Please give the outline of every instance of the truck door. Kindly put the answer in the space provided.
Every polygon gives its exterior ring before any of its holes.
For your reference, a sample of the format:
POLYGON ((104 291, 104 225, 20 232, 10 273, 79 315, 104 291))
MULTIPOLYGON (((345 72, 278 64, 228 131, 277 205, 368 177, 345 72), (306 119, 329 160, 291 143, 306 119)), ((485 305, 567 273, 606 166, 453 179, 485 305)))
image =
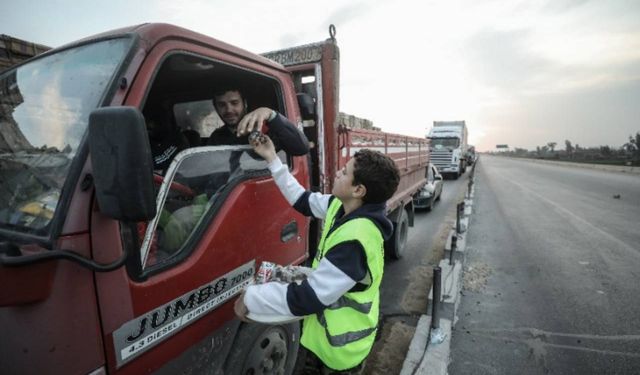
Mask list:
MULTIPOLYGON (((136 254, 136 261, 125 270, 97 276, 97 286, 109 369, 135 374, 157 371, 161 373, 192 372, 214 373, 220 370, 233 342, 239 323, 233 312, 235 297, 252 279, 262 260, 282 264, 298 264, 307 257, 308 219, 296 212, 284 199, 266 169, 266 163, 250 151, 248 146, 204 146, 210 133, 221 124, 211 104, 215 87, 233 81, 245 87, 249 110, 261 106, 269 106, 294 119, 297 115, 293 90, 286 72, 233 57, 233 61, 222 52, 191 43, 166 41, 155 46, 142 65, 125 104, 140 107, 144 114, 161 112, 172 139, 185 136, 188 144, 177 147, 183 149, 166 157, 173 158, 169 168, 154 176, 158 185, 157 216, 149 223, 119 224, 105 220, 95 213, 92 226, 99 229, 93 243, 95 253, 108 252, 102 240, 106 237, 121 236, 123 246, 136 254)), ((306 156, 294 157, 281 152, 280 156, 303 185, 307 185, 306 156)))

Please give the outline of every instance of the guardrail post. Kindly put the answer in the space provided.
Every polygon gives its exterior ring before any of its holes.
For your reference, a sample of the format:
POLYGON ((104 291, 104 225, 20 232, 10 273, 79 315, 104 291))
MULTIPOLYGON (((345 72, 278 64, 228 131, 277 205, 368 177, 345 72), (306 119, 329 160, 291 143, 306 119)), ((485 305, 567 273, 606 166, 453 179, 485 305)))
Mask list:
POLYGON ((456 209, 456 232, 457 234, 461 233, 460 223, 461 215, 464 209, 464 202, 461 202, 457 204, 456 209))
POLYGON ((450 253, 449 264, 452 265, 453 265, 454 261, 453 262, 454 254, 455 250, 456 252, 457 246, 457 236, 458 235, 454 234, 451 239, 451 244, 450 253))
POLYGON ((432 314, 431 329, 439 329, 440 311, 441 287, 441 267, 434 267, 433 272, 433 287, 432 310, 432 314))

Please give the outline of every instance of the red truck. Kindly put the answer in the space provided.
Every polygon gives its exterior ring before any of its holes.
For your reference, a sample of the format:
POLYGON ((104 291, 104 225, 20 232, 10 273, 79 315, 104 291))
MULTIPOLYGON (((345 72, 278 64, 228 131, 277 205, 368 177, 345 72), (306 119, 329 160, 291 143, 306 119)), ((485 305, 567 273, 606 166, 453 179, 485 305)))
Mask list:
POLYGON ((233 303, 238 293, 253 280, 256 269, 264 260, 280 264, 302 264, 316 245, 319 224, 295 212, 280 194, 263 161, 251 154, 248 146, 203 146, 205 138, 220 124, 211 101, 215 87, 232 81, 243 86, 250 108, 265 106, 278 110, 301 128, 314 146, 308 156, 279 155, 306 188, 330 193, 334 175, 358 148, 369 147, 392 154, 402 172, 398 192, 388 203, 389 216, 396 225, 394 237, 386 246, 392 258, 401 258, 408 228, 413 222, 412 196, 424 184, 429 144, 423 139, 337 126, 339 53, 334 36, 324 42, 259 56, 188 30, 165 24, 147 24, 108 32, 54 49, 0 74, 0 374, 78 374, 205 373, 210 374, 291 373, 296 360, 300 327, 296 323, 277 325, 244 324, 234 318, 233 303), (189 147, 177 153, 166 173, 154 175, 147 114, 159 114, 165 130, 177 131, 189 140, 189 147))

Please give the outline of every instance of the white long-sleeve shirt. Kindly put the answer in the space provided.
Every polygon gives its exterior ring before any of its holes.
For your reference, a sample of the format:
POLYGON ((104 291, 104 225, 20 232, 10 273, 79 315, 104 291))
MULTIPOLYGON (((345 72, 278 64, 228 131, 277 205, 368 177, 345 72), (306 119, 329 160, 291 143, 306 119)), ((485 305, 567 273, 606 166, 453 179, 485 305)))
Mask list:
MULTIPOLYGON (((275 282, 249 286, 245 292, 244 302, 250 313, 265 316, 293 317, 306 315, 318 312, 335 302, 343 295, 353 289, 366 288, 368 277, 367 264, 364 250, 358 241, 338 245, 320 261, 318 267, 299 285, 295 283, 287 284, 275 282)), ((279 189, 290 204, 303 213, 324 220, 331 200, 336 198, 331 195, 306 191, 290 173, 285 165, 277 158, 269 164, 269 169, 279 189)), ((384 215, 384 204, 381 209, 384 215)))

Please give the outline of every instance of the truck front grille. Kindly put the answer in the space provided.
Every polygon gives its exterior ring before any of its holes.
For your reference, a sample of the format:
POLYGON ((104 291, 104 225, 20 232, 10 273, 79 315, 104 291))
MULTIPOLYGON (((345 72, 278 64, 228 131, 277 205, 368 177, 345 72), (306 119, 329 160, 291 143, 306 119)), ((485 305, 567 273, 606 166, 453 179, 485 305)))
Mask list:
POLYGON ((447 166, 447 167, 452 164, 452 151, 444 150, 446 151, 431 151, 431 161, 435 166, 440 168, 443 167, 447 166))

